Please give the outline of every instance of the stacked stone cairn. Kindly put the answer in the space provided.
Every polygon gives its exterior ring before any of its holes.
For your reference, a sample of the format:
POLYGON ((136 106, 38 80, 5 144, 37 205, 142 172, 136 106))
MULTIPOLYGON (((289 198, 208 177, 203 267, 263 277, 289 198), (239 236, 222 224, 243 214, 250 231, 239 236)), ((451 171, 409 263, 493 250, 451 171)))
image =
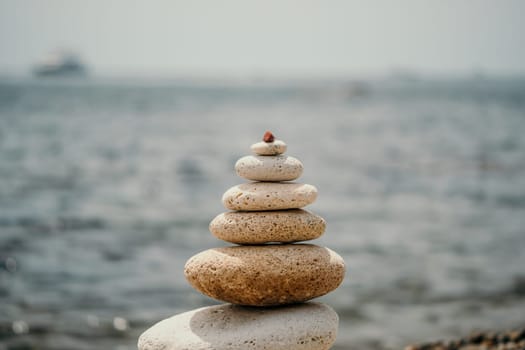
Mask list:
POLYGON ((345 272, 345 263, 338 254, 327 248, 311 244, 297 243, 317 238, 323 234, 326 224, 324 219, 301 208, 315 201, 318 192, 313 185, 290 182, 300 177, 303 171, 303 165, 298 159, 284 155, 287 147, 283 141, 275 139, 271 132, 266 132, 262 141, 250 146, 255 155, 245 156, 237 161, 234 168, 239 176, 250 181, 233 187, 225 192, 222 199, 225 207, 231 211, 219 215, 210 222, 210 230, 217 238, 238 245, 206 250, 190 258, 185 265, 185 275, 188 281, 195 289, 212 298, 229 303, 197 309, 177 315, 156 324, 141 335, 138 345, 140 350, 180 350, 185 349, 214 350, 233 349, 314 350, 329 349, 336 339, 338 325, 338 316, 332 308, 325 304, 306 301, 326 294, 337 288, 343 280, 345 272))

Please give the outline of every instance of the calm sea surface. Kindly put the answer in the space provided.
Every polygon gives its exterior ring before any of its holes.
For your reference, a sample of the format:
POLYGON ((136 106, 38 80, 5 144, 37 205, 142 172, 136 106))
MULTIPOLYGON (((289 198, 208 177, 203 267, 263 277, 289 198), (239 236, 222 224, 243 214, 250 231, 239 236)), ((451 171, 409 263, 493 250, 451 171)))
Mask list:
POLYGON ((316 244, 329 246, 343 256, 349 269, 341 288, 319 300, 332 305, 342 319, 336 349, 397 349, 407 343, 454 336, 476 329, 512 327, 525 324, 525 80, 362 81, 358 84, 338 82, 279 82, 237 83, 100 81, 96 80, 63 82, 4 79, 0 81, 0 349, 135 349, 138 334, 159 320, 179 312, 218 303, 193 290, 183 278, 184 262, 203 249, 225 245, 209 234, 208 223, 223 210, 220 198, 227 188, 243 181, 234 174, 233 165, 267 129, 288 143, 288 154, 301 159, 306 169, 299 180, 317 186, 320 197, 308 208, 328 220, 327 232, 316 244))

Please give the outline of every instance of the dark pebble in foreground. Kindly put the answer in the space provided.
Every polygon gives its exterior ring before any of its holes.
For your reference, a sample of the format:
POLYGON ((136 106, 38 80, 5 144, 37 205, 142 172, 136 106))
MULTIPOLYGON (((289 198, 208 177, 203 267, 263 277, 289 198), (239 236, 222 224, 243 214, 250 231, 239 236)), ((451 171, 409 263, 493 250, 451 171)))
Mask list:
POLYGON ((517 330, 500 332, 479 332, 473 333, 469 336, 461 339, 449 341, 440 341, 416 345, 411 345, 406 347, 405 350, 525 350, 525 327, 517 330))

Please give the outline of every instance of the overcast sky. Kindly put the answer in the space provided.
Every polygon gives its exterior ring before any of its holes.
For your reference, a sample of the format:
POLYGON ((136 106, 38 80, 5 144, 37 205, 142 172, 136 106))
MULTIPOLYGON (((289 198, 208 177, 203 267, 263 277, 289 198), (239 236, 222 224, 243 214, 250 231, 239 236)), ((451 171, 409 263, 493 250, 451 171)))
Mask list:
POLYGON ((54 48, 65 47, 77 51, 98 74, 259 74, 294 73, 319 75, 332 74, 381 73, 396 68, 408 68, 431 73, 468 73, 477 70, 498 74, 525 74, 525 1, 521 0, 365 0, 361 1, 305 0, 186 0, 147 1, 115 0, 0 0, 0 71, 27 71, 32 64, 54 48))

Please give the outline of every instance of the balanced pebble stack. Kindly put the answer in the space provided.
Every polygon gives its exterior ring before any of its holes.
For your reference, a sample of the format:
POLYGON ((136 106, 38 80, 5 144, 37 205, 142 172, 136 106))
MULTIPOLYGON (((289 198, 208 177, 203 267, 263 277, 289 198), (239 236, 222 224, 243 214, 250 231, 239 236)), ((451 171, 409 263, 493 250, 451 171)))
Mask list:
POLYGON ((232 211, 223 213, 214 218, 210 224, 210 230, 216 238, 239 245, 228 247, 209 249, 194 256, 187 261, 185 268, 185 277, 195 289, 212 298, 229 303, 190 311, 159 322, 141 335, 139 342, 139 350, 220 349, 269 349, 278 350, 303 349, 320 350, 329 349, 335 340, 338 326, 338 315, 328 305, 306 301, 326 294, 337 288, 343 280, 345 272, 345 263, 338 254, 327 248, 311 244, 297 243, 317 238, 323 234, 326 224, 323 218, 300 208, 314 202, 317 196, 317 189, 312 185, 290 182, 300 177, 303 171, 303 165, 297 158, 284 155, 288 146, 282 141, 276 140, 270 132, 266 132, 263 141, 250 146, 255 155, 245 156, 237 161, 234 168, 239 176, 250 181, 233 187, 225 192, 222 199, 224 206, 232 211))

